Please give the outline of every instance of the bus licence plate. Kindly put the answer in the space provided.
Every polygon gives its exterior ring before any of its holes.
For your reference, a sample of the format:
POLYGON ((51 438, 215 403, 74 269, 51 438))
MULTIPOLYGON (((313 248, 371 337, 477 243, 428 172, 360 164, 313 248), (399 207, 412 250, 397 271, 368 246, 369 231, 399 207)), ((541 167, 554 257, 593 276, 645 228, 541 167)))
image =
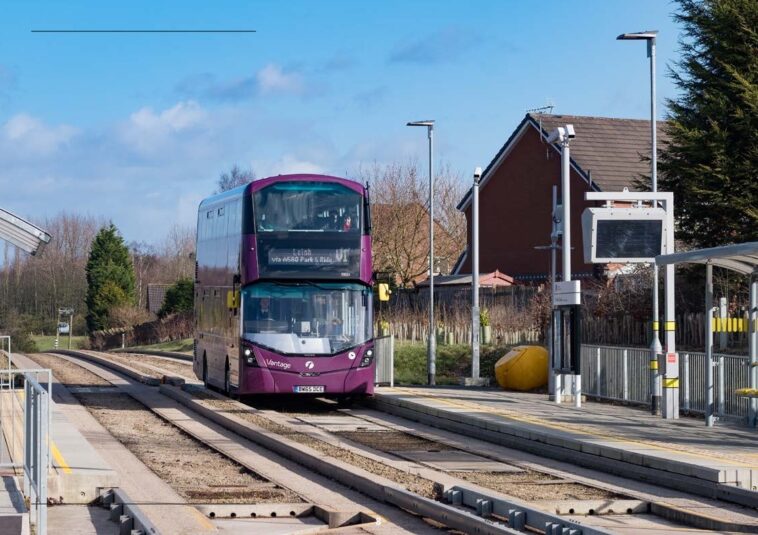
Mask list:
POLYGON ((294 386, 293 389, 295 393, 324 393, 325 387, 321 385, 315 386, 317 385, 306 385, 304 386, 294 386))

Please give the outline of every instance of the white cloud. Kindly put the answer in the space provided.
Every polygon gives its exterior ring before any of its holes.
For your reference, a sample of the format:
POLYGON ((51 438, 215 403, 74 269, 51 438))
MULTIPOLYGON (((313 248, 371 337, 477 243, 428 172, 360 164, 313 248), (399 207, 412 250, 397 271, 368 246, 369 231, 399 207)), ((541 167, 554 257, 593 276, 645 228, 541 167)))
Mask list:
POLYGON ((256 77, 260 93, 265 95, 270 94, 285 93, 302 94, 304 90, 304 84, 302 76, 296 72, 287 72, 279 66, 275 64, 268 64, 256 73, 256 77))
POLYGON ((285 174, 306 173, 319 174, 324 172, 324 167, 314 162, 299 159, 286 153, 279 161, 276 165, 279 174, 285 174))
POLYGON ((144 154, 153 154, 165 149, 171 141, 196 129, 202 129, 208 118, 207 113, 196 101, 182 101, 171 107, 156 113, 151 107, 144 107, 133 113, 121 129, 121 138, 131 147, 144 154))
POLYGON ((67 143, 78 133, 77 129, 68 125, 51 126, 34 117, 24 113, 20 113, 11 117, 0 129, 0 148, 8 150, 2 151, 12 155, 17 154, 50 155, 67 143))
POLYGON ((145 131, 158 130, 167 130, 180 131, 193 126, 197 124, 206 117, 205 111, 194 101, 177 102, 177 104, 157 114, 149 107, 144 107, 134 113, 130 117, 130 123, 135 127, 145 131))

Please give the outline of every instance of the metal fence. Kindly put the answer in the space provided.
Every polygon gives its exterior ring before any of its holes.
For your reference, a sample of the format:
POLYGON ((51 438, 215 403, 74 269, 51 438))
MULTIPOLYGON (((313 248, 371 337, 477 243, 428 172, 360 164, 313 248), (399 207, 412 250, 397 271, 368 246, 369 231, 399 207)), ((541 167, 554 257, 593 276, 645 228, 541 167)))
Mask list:
POLYGON ((375 384, 382 385, 394 386, 394 335, 375 338, 374 343, 376 369, 375 384))
POLYGON ((7 369, 0 369, 0 429, 10 458, 6 459, 4 453, 0 456, 0 468, 19 468, 23 470, 23 492, 30 507, 30 511, 37 535, 46 535, 47 515, 47 493, 48 475, 51 465, 50 445, 51 417, 50 397, 52 377, 51 369, 14 369, 11 352, 0 351, 1 355, 6 358, 7 369))
POLYGON ((25 432, 24 467, 24 494, 29 500, 31 513, 36 516, 36 534, 41 535, 46 535, 47 515, 47 480, 50 461, 49 419, 50 409, 50 400, 48 392, 29 374, 24 374, 25 410, 24 426, 25 432))
MULTIPOLYGON (((604 399, 650 405, 650 392, 649 349, 608 346, 583 345, 581 367, 583 389, 586 395, 604 399)), ((735 390, 748 386, 749 359, 745 356, 720 354, 714 353, 716 414, 720 417, 747 417, 748 400, 737 396, 735 390)), ((681 366, 680 371, 680 406, 683 411, 705 414, 706 408, 707 360, 704 352, 679 352, 681 366)))

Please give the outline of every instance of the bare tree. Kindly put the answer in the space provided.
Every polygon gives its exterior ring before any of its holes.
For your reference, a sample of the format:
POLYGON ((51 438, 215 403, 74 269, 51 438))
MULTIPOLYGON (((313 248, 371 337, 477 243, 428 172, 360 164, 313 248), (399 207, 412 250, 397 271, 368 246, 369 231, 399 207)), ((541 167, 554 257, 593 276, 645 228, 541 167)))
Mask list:
MULTIPOLYGON (((407 286, 426 277, 428 270, 429 189, 426 177, 414 162, 404 164, 395 162, 385 166, 375 165, 366 170, 358 171, 362 179, 368 181, 371 187, 374 264, 376 269, 392 272, 400 285, 407 286)), ((463 189, 459 176, 451 171, 450 166, 444 166, 435 177, 435 272, 449 273, 465 243, 465 217, 454 208, 462 195, 463 189)))
POLYGON ((225 172, 220 175, 217 184, 217 189, 216 193, 220 193, 248 183, 252 181, 256 178, 255 172, 251 168, 247 169, 242 169, 236 164, 234 164, 229 172, 225 172))
POLYGON ((164 264, 164 276, 169 283, 173 283, 182 278, 194 278, 195 242, 195 229, 190 227, 176 224, 170 228, 160 247, 160 254, 164 264))

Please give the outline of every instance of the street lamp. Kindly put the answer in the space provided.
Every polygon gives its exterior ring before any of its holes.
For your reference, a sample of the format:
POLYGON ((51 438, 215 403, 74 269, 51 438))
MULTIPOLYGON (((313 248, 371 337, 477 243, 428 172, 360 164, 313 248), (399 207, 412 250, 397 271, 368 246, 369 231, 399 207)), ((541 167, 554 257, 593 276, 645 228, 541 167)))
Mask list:
MULTIPOLYGON (((650 59, 650 86, 651 134, 651 173, 652 191, 657 193, 657 142, 656 119, 656 45, 657 29, 634 33, 625 33, 617 36, 617 40, 644 40, 647 44, 647 55, 650 59)), ((650 348, 651 406, 651 413, 658 414, 660 407, 662 392, 661 376, 658 372, 658 356, 662 351, 662 346, 659 337, 659 308, 658 285, 659 275, 658 264, 653 264, 653 335, 650 348)))
POLYGON ((426 120, 422 121, 408 122, 406 126, 422 126, 427 128, 428 134, 429 162, 429 274, 430 289, 429 310, 429 315, 428 360, 428 385, 435 385, 436 367, 435 329, 434 322, 434 209, 434 200, 433 189, 434 185, 433 172, 433 138, 434 120, 426 120))
POLYGON ((480 270, 479 265, 479 193, 482 171, 481 167, 476 167, 474 172, 472 189, 473 197, 472 220, 472 315, 472 374, 471 378, 472 384, 476 385, 480 380, 480 319, 479 296, 479 274, 480 270))

